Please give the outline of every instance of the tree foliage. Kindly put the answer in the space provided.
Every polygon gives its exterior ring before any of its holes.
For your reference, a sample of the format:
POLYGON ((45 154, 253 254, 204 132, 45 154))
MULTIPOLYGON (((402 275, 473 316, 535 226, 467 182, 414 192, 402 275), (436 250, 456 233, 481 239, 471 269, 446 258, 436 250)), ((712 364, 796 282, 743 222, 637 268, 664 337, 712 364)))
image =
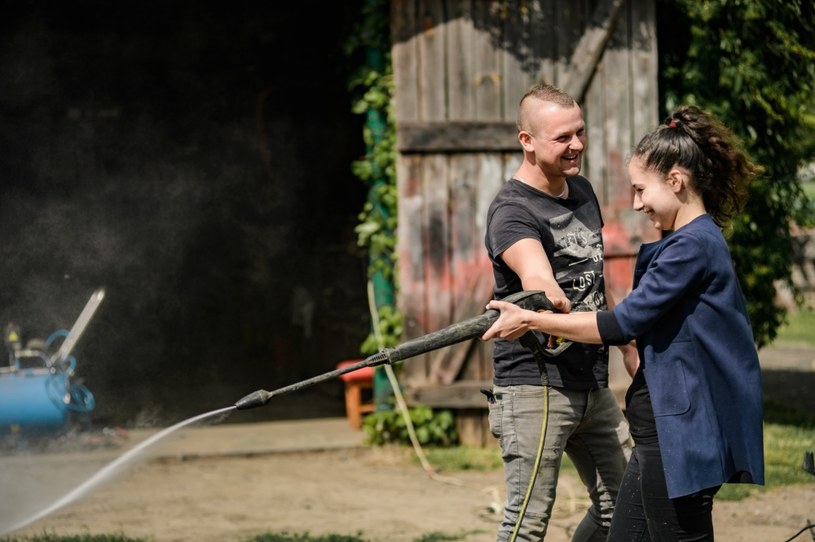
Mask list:
POLYGON ((797 172, 815 156, 815 4, 808 0, 661 0, 659 4, 660 93, 663 98, 664 114, 680 103, 696 104, 712 112, 739 136, 746 151, 765 171, 750 188, 750 196, 743 213, 735 220, 728 232, 733 257, 745 294, 757 344, 762 346, 774 341, 787 310, 774 302, 779 281, 795 290, 792 280, 792 234, 796 227, 810 227, 813 223, 812 205, 803 192, 797 172))

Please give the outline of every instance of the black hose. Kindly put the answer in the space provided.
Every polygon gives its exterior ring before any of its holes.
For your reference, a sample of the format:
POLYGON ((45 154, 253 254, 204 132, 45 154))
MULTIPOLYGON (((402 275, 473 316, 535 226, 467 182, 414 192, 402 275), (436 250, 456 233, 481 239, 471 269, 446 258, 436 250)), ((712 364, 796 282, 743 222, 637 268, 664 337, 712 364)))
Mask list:
MULTIPOLYGON (((346 373, 362 368, 394 363, 467 340, 479 337, 485 333, 501 314, 496 310, 488 310, 483 314, 408 341, 396 347, 385 349, 355 364, 349 365, 273 391, 258 390, 240 399, 234 406, 240 411, 265 405, 274 397, 292 392, 339 376, 346 373)), ((513 303, 522 308, 535 311, 554 310, 554 306, 543 291, 522 291, 506 297, 503 301, 513 303)))
POLYGON ((785 540, 784 542, 790 542, 799 536, 803 533, 808 530, 812 530, 811 534, 814 541, 815 539, 815 524, 810 523, 808 519, 806 526, 801 529, 791 537, 785 540))

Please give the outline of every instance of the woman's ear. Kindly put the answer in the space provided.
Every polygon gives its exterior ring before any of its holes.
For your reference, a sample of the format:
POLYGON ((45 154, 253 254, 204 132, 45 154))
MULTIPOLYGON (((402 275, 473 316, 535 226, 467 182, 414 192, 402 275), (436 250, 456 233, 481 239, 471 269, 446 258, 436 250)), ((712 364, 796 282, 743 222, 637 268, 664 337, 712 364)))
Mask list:
POLYGON ((686 188, 689 180, 687 173, 682 170, 678 168, 674 167, 668 172, 667 180, 672 190, 677 193, 686 188))

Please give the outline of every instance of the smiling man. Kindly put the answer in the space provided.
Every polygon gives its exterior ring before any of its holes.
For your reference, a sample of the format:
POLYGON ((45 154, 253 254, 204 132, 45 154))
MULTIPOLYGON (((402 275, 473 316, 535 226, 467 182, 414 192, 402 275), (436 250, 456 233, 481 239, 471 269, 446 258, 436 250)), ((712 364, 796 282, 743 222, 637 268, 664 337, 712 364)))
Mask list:
MULTIPOLYGON (((494 381, 489 407, 491 432, 499 440, 504 461, 507 496, 504 517, 498 530, 497 541, 544 540, 552 510, 561 461, 565 451, 576 467, 593 503, 572 538, 580 542, 605 540, 620 483, 630 451, 628 426, 608 384, 608 351, 603 345, 574 343, 556 357, 536 360, 532 352, 516 341, 494 341, 494 381), (543 369, 552 388, 543 385, 543 369)), ((533 86, 521 99, 518 116, 518 137, 523 153, 523 163, 493 199, 487 215, 486 249, 493 265, 495 300, 522 290, 543 290, 561 312, 601 310, 613 305, 606 296, 603 272, 602 218, 599 204, 589 180, 579 175, 587 141, 582 109, 570 96, 554 86, 541 84, 533 86)), ((630 372, 637 366, 636 349, 623 345, 624 361, 630 372)))

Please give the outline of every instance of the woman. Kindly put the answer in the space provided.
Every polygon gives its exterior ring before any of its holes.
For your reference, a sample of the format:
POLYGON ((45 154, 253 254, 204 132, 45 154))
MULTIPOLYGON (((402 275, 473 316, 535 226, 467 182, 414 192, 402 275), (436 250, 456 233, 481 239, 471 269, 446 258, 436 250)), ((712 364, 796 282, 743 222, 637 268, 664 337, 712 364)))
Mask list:
POLYGON ((481 338, 516 339, 532 329, 574 341, 614 344, 636 341, 640 362, 626 396, 626 411, 635 447, 622 482, 609 535, 609 541, 713 540, 712 508, 714 496, 724 482, 764 484, 761 381, 759 363, 744 299, 721 228, 741 208, 747 185, 759 170, 736 145, 731 132, 701 109, 687 105, 676 110, 664 125, 642 138, 627 166, 634 193, 633 209, 646 213, 656 228, 668 232, 661 240, 641 246, 637 261, 632 292, 612 310, 563 314, 530 312, 500 301, 491 301, 486 307, 501 310, 501 316, 481 338))

